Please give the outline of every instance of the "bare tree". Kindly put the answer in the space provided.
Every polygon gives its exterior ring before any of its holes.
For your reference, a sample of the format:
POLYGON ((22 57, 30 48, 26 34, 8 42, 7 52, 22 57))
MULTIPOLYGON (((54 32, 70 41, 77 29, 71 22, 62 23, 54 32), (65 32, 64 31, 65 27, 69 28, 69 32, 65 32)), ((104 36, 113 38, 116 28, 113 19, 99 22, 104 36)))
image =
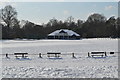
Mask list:
POLYGON ((79 19, 77 21, 77 26, 80 26, 80 28, 83 23, 83 21, 79 19))
POLYGON ((74 18, 71 16, 67 18, 66 23, 67 21, 70 25, 73 21, 74 23, 74 18))
POLYGON ((58 20, 55 18, 51 19, 50 20, 48 23, 52 26, 54 26, 58 24, 58 20))
POLYGON ((5 6, 3 9, 0 10, 0 16, 1 20, 5 23, 7 27, 11 27, 14 26, 14 22, 17 16, 17 12, 16 12, 15 8, 14 8, 10 5, 5 6))

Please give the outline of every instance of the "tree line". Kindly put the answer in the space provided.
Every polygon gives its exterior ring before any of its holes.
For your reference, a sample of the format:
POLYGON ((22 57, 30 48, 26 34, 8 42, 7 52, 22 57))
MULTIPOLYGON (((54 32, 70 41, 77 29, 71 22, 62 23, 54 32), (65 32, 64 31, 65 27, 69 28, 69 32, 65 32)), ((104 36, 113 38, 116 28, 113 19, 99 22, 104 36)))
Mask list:
POLYGON ((120 38, 120 17, 116 18, 113 16, 112 16, 108 19, 103 15, 98 13, 90 14, 86 21, 80 20, 79 18, 76 22, 72 16, 68 17, 65 21, 59 20, 55 19, 57 18, 50 19, 48 23, 40 25, 38 25, 32 22, 28 21, 26 22, 24 26, 21 27, 20 25, 20 21, 17 18, 17 11, 11 5, 7 5, 2 9, 0 11, 0 27, 2 27, 2 39, 17 39, 15 38, 24 39, 43 39, 47 38, 47 35, 52 32, 59 29, 68 29, 72 30, 81 35, 82 38, 120 38))

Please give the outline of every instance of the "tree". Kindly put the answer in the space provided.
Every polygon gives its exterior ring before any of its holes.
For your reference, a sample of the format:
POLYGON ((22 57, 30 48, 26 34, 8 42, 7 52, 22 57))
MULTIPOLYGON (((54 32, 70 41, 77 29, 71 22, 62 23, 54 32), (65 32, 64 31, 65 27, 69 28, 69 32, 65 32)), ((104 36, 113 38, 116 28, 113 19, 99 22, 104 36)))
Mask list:
POLYGON ((4 8, 0 10, 0 18, 3 19, 1 20, 5 22, 7 27, 11 27, 14 26, 14 20, 15 20, 17 16, 17 12, 16 12, 15 8, 14 8, 10 5, 5 6, 4 8))
POLYGON ((0 22, 0 41, 2 38, 2 28, 3 26, 0 22))
POLYGON ((31 22, 27 22, 23 27, 22 30, 23 28, 24 34, 24 38, 31 39, 33 36, 34 38, 33 29, 33 28, 35 24, 31 22))
POLYGON ((79 19, 77 21, 77 26, 82 27, 83 21, 79 19))
POLYGON ((14 19, 14 26, 12 27, 13 33, 9 34, 11 35, 15 38, 22 38, 22 31, 19 24, 21 22, 16 19, 14 19))
POLYGON ((94 21, 101 22, 105 22, 107 20, 105 16, 101 15, 103 14, 93 13, 95 14, 90 15, 87 20, 89 22, 96 22, 94 21))
POLYGON ((58 20, 55 18, 51 19, 49 21, 50 26, 54 26, 58 25, 58 20))
POLYGON ((111 37, 117 37, 117 21, 114 16, 110 17, 106 22, 106 31, 108 36, 111 37))
POLYGON ((3 30, 2 33, 3 35, 2 36, 3 38, 8 39, 19 38, 21 33, 20 31, 20 27, 19 22, 17 18, 17 13, 15 9, 16 8, 14 8, 10 5, 5 6, 3 9, 0 9, 0 18, 1 20, 0 21, 3 23, 4 22, 6 26, 1 29, 3 30))
POLYGON ((90 15, 85 23, 83 24, 82 29, 84 32, 85 36, 83 37, 87 36, 85 37, 92 37, 90 38, 95 37, 106 37, 106 28, 105 27, 106 17, 100 14, 96 13, 91 15, 90 15))
POLYGON ((74 19, 71 15, 70 18, 69 16, 65 22, 68 24, 66 25, 70 26, 72 24, 74 24, 74 19))
POLYGON ((71 24, 73 21, 74 23, 74 19, 71 15, 70 17, 68 17, 66 21, 71 24))
POLYGON ((117 37, 119 37, 120 39, 120 17, 118 17, 117 20, 117 37))

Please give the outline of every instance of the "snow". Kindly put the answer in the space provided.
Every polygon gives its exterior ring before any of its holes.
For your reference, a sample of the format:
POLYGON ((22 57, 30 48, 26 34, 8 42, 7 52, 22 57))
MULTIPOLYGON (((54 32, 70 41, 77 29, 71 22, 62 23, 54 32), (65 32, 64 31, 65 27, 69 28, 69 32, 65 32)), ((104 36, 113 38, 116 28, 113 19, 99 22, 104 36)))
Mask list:
POLYGON ((2 41, 2 50, 2 54, 3 54, 7 53, 12 54, 16 52, 27 52, 29 53, 28 57, 30 58, 26 59, 17 59, 13 56, 15 55, 9 55, 10 58, 9 59, 5 58, 5 55, 3 55, 2 60, 2 77, 5 78, 104 78, 102 77, 111 78, 118 78, 118 53, 111 55, 108 53, 112 51, 115 52, 119 51, 118 50, 118 40, 116 39, 83 39, 81 40, 6 40, 2 41), (108 55, 108 57, 102 58, 88 58, 87 53, 94 51, 106 51, 108 55), (61 58, 53 58, 49 59, 46 54, 48 52, 61 52, 61 58), (38 55, 39 53, 43 53, 42 58, 39 58, 38 55), (71 53, 74 52, 76 58, 72 58, 72 57, 71 53))
MULTIPOLYGON (((0 79, 2 79, 2 56, 0 54, 0 79)), ((2 53, 2 42, 0 40, 0 53, 2 53)))

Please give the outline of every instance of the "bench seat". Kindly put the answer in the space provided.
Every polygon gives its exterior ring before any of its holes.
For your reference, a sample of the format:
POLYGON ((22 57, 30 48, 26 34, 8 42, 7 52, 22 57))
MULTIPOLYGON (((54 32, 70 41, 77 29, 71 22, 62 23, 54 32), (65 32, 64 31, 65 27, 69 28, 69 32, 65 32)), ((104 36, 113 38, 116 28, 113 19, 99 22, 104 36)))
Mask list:
POLYGON ((98 56, 102 57, 107 56, 106 52, 93 52, 89 53, 88 51, 88 57, 95 57, 93 56, 100 57, 98 56))
POLYGON ((48 57, 61 57, 58 55, 62 53, 53 52, 49 52, 47 53, 48 57))
POLYGON ((19 57, 24 58, 29 57, 25 55, 29 54, 27 53, 14 53, 14 54, 16 58, 21 58, 19 57))

